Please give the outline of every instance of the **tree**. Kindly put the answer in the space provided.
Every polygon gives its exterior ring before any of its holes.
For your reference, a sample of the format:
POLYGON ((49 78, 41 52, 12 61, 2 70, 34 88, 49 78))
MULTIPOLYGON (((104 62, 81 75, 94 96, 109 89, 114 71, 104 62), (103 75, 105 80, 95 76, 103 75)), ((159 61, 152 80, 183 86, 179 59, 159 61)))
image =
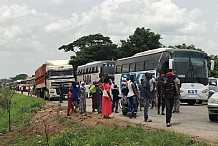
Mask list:
POLYGON ((29 76, 26 74, 18 74, 20 75, 16 75, 15 77, 11 77, 9 78, 13 81, 25 79, 29 76))
POLYGON ((92 35, 84 36, 67 45, 64 45, 57 49, 66 51, 72 51, 76 53, 76 55, 75 56, 71 56, 71 60, 70 62, 73 66, 75 69, 80 65, 86 64, 86 63, 94 61, 107 60, 117 59, 118 57, 118 52, 117 45, 113 44, 109 37, 104 37, 103 35, 99 34, 94 34, 92 35))
POLYGON ((11 100, 14 94, 9 88, 2 88, 1 91, 2 95, 0 95, 0 108, 2 108, 2 109, 7 111, 8 115, 8 128, 10 132, 11 130, 11 100))
POLYGON ((150 29, 146 29, 143 27, 141 28, 137 28, 132 36, 131 34, 127 40, 121 40, 122 45, 121 46, 119 49, 120 49, 120 53, 119 56, 122 57, 126 57, 131 56, 139 52, 145 51, 153 49, 159 48, 163 45, 159 42, 161 38, 161 35, 159 34, 155 34, 155 33, 150 31, 150 29))

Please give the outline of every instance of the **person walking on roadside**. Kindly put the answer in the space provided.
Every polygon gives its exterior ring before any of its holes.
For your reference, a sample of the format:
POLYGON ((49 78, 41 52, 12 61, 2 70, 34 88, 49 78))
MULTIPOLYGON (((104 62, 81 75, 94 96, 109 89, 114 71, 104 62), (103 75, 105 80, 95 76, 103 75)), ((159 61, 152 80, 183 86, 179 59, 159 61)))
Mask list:
POLYGON ((174 101, 174 108, 173 113, 179 113, 180 111, 180 91, 181 85, 180 81, 176 75, 174 75, 174 80, 176 87, 175 85, 176 89, 176 93, 174 101))
POLYGON ((167 127, 170 127, 171 125, 172 110, 173 108, 174 100, 176 88, 175 85, 173 74, 172 72, 168 72, 166 75, 167 79, 165 83, 164 84, 164 92, 165 90, 164 95, 165 99, 166 111, 166 123, 167 127))
POLYGON ((97 108, 97 97, 96 86, 96 82, 92 82, 94 83, 90 86, 90 91, 89 89, 90 93, 90 94, 92 98, 92 112, 96 112, 95 111, 97 108))
POLYGON ((151 99, 151 109, 155 109, 156 107, 156 91, 155 86, 156 88, 156 82, 153 76, 151 75, 149 76, 151 76, 149 81, 150 85, 150 89, 151 99))
POLYGON ((102 113, 102 89, 98 86, 101 86, 102 82, 101 79, 98 83, 97 85, 96 83, 97 100, 97 108, 98 114, 102 113))
POLYGON ((142 107, 144 107, 144 104, 143 106, 144 103, 144 99, 142 91, 143 93, 142 88, 143 90, 142 85, 142 84, 144 80, 144 78, 141 78, 140 83, 138 86, 139 90, 140 99, 139 103, 139 107, 140 111, 142 111, 142 107))
POLYGON ((79 90, 79 97, 80 101, 79 102, 79 106, 80 114, 82 114, 86 112, 86 90, 84 82, 81 82, 81 86, 79 90))
POLYGON ((119 97, 119 91, 117 86, 115 83, 113 90, 112 88, 113 102, 113 110, 111 110, 115 112, 116 113, 120 113, 118 111, 119 97), (115 109, 116 110, 114 110, 114 109, 115 109))
POLYGON ((59 93, 60 95, 59 99, 59 103, 63 103, 63 98, 64 86, 61 82, 59 85, 59 93))
POLYGON ((165 102, 163 92, 163 83, 164 85, 163 81, 163 77, 160 75, 157 80, 156 88, 156 92, 158 101, 157 106, 158 110, 157 113, 160 114, 160 107, 161 109, 161 115, 166 115, 164 114, 165 102))
POLYGON ((102 94, 102 112, 103 118, 111 118, 108 116, 112 114, 112 103, 111 105, 112 100, 110 92, 109 78, 108 80, 107 76, 104 80, 104 83, 99 86, 99 88, 103 89, 101 90, 106 90, 108 96, 107 97, 102 94))
POLYGON ((70 111, 71 109, 73 113, 74 109, 72 101, 72 92, 73 94, 72 88, 70 88, 67 96, 68 105, 67 110, 67 116, 70 116, 70 111))
POLYGON ((78 107, 79 98, 78 94, 80 86, 79 85, 78 87, 76 82, 73 82, 72 85, 72 99, 74 110, 75 113, 78 107))
POLYGON ((142 95, 144 99, 144 122, 152 122, 152 120, 148 118, 148 117, 149 101, 151 97, 149 96, 151 96, 150 93, 150 82, 149 84, 150 77, 150 73, 146 72, 145 75, 142 85, 142 95))
POLYGON ((130 78, 130 82, 128 82, 128 87, 129 91, 127 96, 128 102, 128 110, 129 118, 133 118, 132 117, 136 118, 136 116, 138 109, 138 101, 140 98, 138 94, 137 89, 135 82, 135 78, 134 75, 131 75, 130 78))

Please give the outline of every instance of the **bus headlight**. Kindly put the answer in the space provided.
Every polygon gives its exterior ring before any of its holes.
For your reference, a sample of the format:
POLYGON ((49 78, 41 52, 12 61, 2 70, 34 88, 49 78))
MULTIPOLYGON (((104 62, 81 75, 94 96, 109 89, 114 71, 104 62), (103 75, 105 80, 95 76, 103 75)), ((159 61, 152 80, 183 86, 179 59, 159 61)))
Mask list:
POLYGON ((202 93, 206 93, 210 90, 206 89, 202 91, 202 93))

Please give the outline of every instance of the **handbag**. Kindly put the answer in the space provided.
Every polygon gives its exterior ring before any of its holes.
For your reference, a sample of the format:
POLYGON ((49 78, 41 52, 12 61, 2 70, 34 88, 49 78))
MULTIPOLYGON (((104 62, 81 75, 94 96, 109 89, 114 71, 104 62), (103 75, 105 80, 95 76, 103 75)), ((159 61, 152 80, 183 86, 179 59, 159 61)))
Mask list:
POLYGON ((103 97, 109 98, 110 97, 105 89, 105 88, 104 86, 103 93, 103 97))

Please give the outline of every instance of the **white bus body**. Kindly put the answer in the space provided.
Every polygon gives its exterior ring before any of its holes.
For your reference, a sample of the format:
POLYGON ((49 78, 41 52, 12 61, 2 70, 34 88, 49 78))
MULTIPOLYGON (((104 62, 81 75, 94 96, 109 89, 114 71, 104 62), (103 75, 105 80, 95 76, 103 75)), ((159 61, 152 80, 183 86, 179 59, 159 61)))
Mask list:
POLYGON ((202 52, 194 50, 181 49, 169 48, 160 48, 139 53, 138 53, 133 56, 126 58, 118 59, 115 65, 115 82, 120 88, 121 86, 122 78, 127 76, 128 78, 131 74, 135 74, 136 83, 139 84, 140 80, 143 76, 145 72, 150 72, 156 77, 160 75, 165 75, 168 71, 172 71, 180 79, 181 83, 181 101, 192 105, 196 103, 196 101, 207 101, 209 93, 208 76, 207 62, 206 61, 205 54, 202 52))
POLYGON ((77 71, 77 81, 80 82, 84 82, 88 84, 90 84, 94 82, 94 81, 97 82, 101 79, 107 76, 108 77, 112 79, 114 78, 114 71, 115 61, 110 60, 107 60, 103 61, 97 61, 85 64, 85 65, 78 66, 77 71))

